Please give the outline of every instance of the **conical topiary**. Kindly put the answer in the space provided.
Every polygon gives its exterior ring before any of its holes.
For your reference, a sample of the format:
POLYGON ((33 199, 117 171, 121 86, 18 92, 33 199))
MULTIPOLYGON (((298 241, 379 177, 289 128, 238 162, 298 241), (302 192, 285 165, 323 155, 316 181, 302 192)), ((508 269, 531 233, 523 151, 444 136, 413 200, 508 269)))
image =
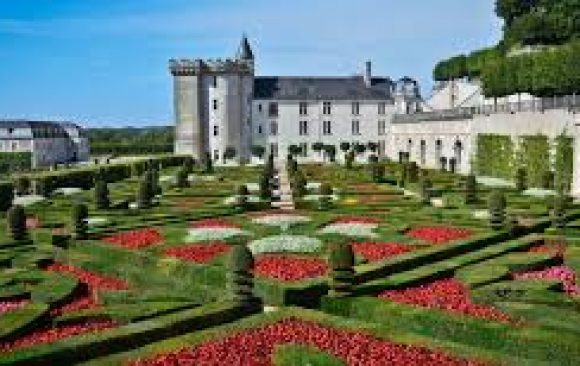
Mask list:
POLYGON ((26 219, 26 215, 24 210, 22 206, 18 205, 13 205, 7 212, 7 218, 8 230, 12 239, 19 242, 27 240, 28 236, 27 234, 26 219))
POLYGON ((465 204, 472 204, 477 203, 478 200, 477 195, 477 186, 476 177, 472 174, 471 174, 467 176, 465 184, 465 204))
POLYGON ((410 183, 415 183, 418 181, 419 175, 419 168, 416 162, 413 161, 406 164, 407 174, 407 178, 410 183))
POLYGON ((242 210, 246 209, 248 205, 248 196, 249 192, 246 186, 246 185, 243 184, 238 186, 237 190, 236 203, 236 207, 242 210))
POLYGON ((240 244, 233 247, 229 258, 230 286, 232 292, 232 296, 234 300, 238 305, 247 306, 256 302, 256 298, 253 293, 253 287, 254 285, 252 272, 254 264, 254 259, 252 254, 246 245, 240 244))
POLYGON ((205 154, 204 163, 204 173, 209 174, 213 173, 214 169, 213 168, 213 164, 211 156, 209 153, 207 153, 205 154))
POLYGON ((503 191, 499 190, 494 190, 489 197, 488 206, 490 218, 490 222, 491 226, 494 230, 499 230, 503 228, 505 224, 505 216, 506 202, 505 197, 503 191))
POLYGON ((264 200, 268 200, 271 199, 271 193, 270 179, 270 175, 266 175, 265 173, 260 176, 259 185, 259 190, 260 198, 264 200))
POLYGON ((557 229, 563 229, 566 223, 565 219, 567 202, 567 198, 564 194, 559 194, 554 197, 552 215, 552 226, 557 229))
POLYGON ((189 177, 189 171, 188 169, 185 165, 177 171, 176 176, 176 187, 179 188, 185 188, 189 186, 188 175, 189 177))
POLYGON ((137 204, 138 208, 145 209, 151 207, 152 191, 151 187, 151 183, 148 178, 144 176, 139 183, 137 194, 137 204))
POLYGON ((547 171, 542 174, 542 188, 545 189, 553 189, 554 187, 554 173, 551 171, 547 171))
POLYGON ((406 167, 406 163, 402 165, 401 164, 399 171, 398 185, 400 188, 404 188, 406 185, 407 180, 408 178, 407 173, 408 175, 408 171, 406 167))
POLYGON ((517 191, 522 192, 526 190, 527 188, 527 172, 525 168, 521 167, 517 169, 515 178, 515 182, 517 191))
POLYGON ((330 295, 336 297, 344 297, 352 294, 354 283, 354 255, 352 247, 349 243, 335 243, 331 245, 331 249, 329 257, 329 262, 331 269, 331 274, 330 295))
POLYGON ((103 179, 99 179, 95 181, 94 193, 95 205, 97 209, 108 209, 110 205, 109 194, 107 183, 103 179))
POLYGON ((73 229, 74 237, 77 239, 83 240, 87 238, 88 229, 88 225, 87 221, 88 217, 88 209, 86 205, 82 203, 75 203, 72 209, 71 222, 73 229))
POLYGON ((421 202, 421 203, 426 205, 430 204, 431 198, 432 181, 427 177, 425 176, 420 179, 419 185, 421 202))

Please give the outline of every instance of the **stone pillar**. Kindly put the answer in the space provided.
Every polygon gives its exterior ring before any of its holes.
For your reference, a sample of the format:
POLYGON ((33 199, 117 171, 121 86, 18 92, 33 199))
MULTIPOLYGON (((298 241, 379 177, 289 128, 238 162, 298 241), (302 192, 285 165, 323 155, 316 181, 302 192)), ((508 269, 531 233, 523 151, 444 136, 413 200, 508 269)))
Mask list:
POLYGON ((577 116, 573 129, 572 135, 574 139, 573 148, 573 167, 572 188, 571 192, 573 197, 580 198, 580 118, 577 116))

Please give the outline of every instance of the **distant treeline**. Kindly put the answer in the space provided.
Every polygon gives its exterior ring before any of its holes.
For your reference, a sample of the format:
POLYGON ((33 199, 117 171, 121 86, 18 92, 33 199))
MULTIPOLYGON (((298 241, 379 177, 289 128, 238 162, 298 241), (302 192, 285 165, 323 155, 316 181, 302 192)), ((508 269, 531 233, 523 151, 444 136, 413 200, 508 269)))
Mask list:
POLYGON ((156 153, 168 153, 173 152, 174 128, 169 126, 161 127, 149 127, 135 128, 131 127, 119 128, 94 128, 88 130, 89 134, 90 146, 92 155, 112 154, 117 155, 136 155, 156 153))

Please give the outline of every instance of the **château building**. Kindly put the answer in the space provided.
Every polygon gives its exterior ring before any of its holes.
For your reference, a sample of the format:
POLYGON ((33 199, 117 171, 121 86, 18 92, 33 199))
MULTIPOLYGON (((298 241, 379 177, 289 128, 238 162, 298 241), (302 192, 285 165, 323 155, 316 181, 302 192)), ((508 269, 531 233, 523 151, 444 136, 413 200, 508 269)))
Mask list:
POLYGON ((174 103, 176 122, 175 152, 201 158, 208 152, 216 162, 223 161, 227 151, 234 152, 236 161, 245 162, 251 160, 252 146, 261 146, 275 156, 287 154, 289 145, 301 146, 300 160, 324 160, 324 151, 313 151, 313 145, 318 143, 335 146, 337 153, 341 142, 355 143, 367 145, 371 142, 377 145, 376 154, 384 156, 391 153, 388 149, 388 133, 391 120, 396 113, 415 113, 422 103, 417 81, 407 77, 394 81, 387 77, 373 76, 371 62, 366 62, 364 75, 340 77, 268 77, 256 76, 254 54, 246 37, 243 37, 235 58, 223 60, 170 60, 170 70, 174 80, 174 103))

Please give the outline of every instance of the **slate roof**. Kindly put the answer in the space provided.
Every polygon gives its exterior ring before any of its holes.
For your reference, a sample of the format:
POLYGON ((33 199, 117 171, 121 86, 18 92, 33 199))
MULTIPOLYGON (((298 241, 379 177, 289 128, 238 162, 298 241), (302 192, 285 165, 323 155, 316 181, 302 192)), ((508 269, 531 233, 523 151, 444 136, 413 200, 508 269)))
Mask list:
POLYGON ((15 120, 6 120, 0 119, 0 129, 7 129, 12 128, 17 132, 13 135, 5 135, 4 133, 0 133, 0 138, 8 138, 12 139, 25 138, 44 138, 48 137, 65 138, 69 136, 64 127, 64 126, 57 122, 43 121, 15 120))
POLYGON ((352 77, 256 77, 254 84, 254 99, 261 99, 290 100, 388 100, 392 98, 392 93, 395 85, 390 78, 380 78, 376 77, 372 78, 371 87, 366 87, 363 76, 354 76, 352 77))
POLYGON ((244 60, 253 60, 254 56, 250 45, 248 40, 246 36, 243 36, 242 40, 238 49, 236 56, 237 59, 244 60))

